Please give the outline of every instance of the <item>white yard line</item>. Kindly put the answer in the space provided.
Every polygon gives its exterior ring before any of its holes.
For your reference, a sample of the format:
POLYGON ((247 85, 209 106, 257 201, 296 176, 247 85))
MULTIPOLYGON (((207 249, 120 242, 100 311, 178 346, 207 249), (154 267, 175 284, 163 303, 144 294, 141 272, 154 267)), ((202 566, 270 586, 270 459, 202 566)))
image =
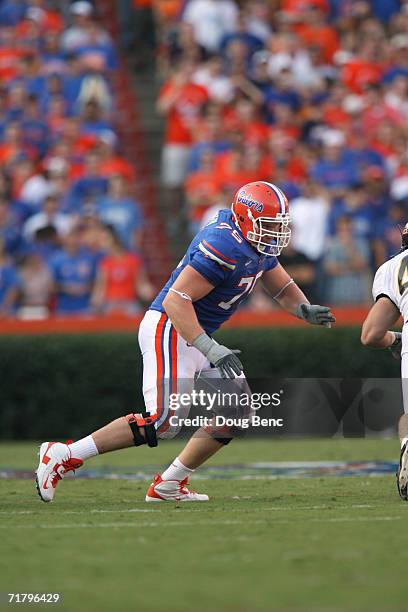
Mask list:
MULTIPOLYGON (((47 512, 47 515, 51 514, 56 515, 81 515, 104 514, 116 513, 120 514, 131 513, 158 513, 167 512, 164 507, 153 509, 141 509, 137 508, 123 509, 94 509, 75 511, 62 511, 47 509, 41 504, 38 510, 27 510, 5 511, 0 511, 0 515, 14 516, 23 515, 36 515, 43 511, 47 512)), ((291 511, 303 511, 353 509, 368 509, 379 508, 380 506, 357 504, 346 505, 333 503, 329 505, 301 506, 270 506, 262 507, 262 511, 282 511, 286 512, 291 511)), ((197 513, 202 512, 198 508, 194 510, 183 506, 183 512, 197 513)), ((228 513, 241 512, 240 508, 235 507, 228 509, 228 513)), ((177 504, 177 502, 170 502, 166 507, 171 510, 171 504, 177 504)), ((210 508, 207 504, 203 510, 210 508)), ((217 510, 217 507, 211 508, 210 509, 217 510)))
MULTIPOLYGON (((135 528, 140 529, 140 523, 120 522, 93 524, 89 523, 63 524, 46 525, 48 524, 36 525, 0 525, 0 529, 86 529, 101 529, 108 528, 112 529, 135 528)), ((213 519, 206 521, 185 521, 147 522, 143 522, 143 527, 161 527, 165 528, 172 527, 201 526, 209 525, 210 526, 244 525, 248 526, 248 521, 234 520, 220 520, 213 519)), ((322 523, 343 523, 364 522, 368 523, 373 522, 388 522, 393 521, 406 520, 406 516, 398 516, 349 517, 309 519, 309 522, 322 523)), ((278 519, 269 521, 265 520, 251 520, 250 525, 255 525, 273 526, 279 524, 292 524, 297 521, 278 519)))
POLYGON ((159 508, 158 510, 149 509, 139 509, 135 508, 131 509, 114 510, 92 509, 81 511, 58 511, 46 510, 42 508, 38 510, 6 511, 0 511, 0 515, 8 515, 12 516, 19 515, 28 515, 37 514, 42 511, 47 512, 47 514, 60 515, 87 515, 109 513, 147 513, 160 512, 159 508))

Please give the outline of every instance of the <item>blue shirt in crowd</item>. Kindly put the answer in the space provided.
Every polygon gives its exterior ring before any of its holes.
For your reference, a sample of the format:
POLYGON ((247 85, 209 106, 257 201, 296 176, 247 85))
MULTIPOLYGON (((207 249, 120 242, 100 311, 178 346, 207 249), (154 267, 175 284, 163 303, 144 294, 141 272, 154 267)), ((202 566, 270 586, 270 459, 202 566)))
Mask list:
POLYGON ((0 265, 0 308, 3 307, 6 298, 10 290, 20 287, 20 280, 16 268, 12 263, 8 263, 4 265, 0 265))
POLYGON ((54 280, 58 284, 56 310, 58 314, 77 314, 86 312, 89 308, 92 285, 95 279, 96 271, 96 261, 94 256, 85 249, 82 249, 75 254, 71 254, 65 251, 61 251, 51 260, 50 265, 54 280), (81 291, 79 295, 72 295, 67 291, 71 285, 81 291))
POLYGON ((104 223, 113 227, 126 248, 130 249, 134 249, 134 232, 142 226, 143 222, 142 215, 139 207, 136 202, 130 199, 126 198, 119 200, 114 200, 107 197, 98 201, 96 208, 96 212, 99 217, 104 223))

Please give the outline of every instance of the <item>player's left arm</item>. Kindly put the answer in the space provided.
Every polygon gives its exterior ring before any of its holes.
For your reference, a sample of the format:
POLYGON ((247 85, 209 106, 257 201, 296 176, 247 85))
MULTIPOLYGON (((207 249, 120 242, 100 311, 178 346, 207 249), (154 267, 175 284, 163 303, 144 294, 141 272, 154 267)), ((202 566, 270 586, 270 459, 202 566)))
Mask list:
POLYGON ((309 304, 309 301, 302 291, 282 266, 278 263, 276 267, 264 273, 262 277, 263 284, 267 292, 278 302, 280 306, 291 314, 296 315, 297 308, 301 303, 309 304))
POLYGON ((335 317, 331 312, 329 307, 311 304, 303 292, 279 263, 274 268, 264 273, 263 277, 263 285, 268 292, 273 298, 283 309, 297 317, 302 319, 311 324, 329 326, 335 322, 335 317))
POLYGON ((381 349, 390 348, 394 356, 400 356, 396 354, 401 351, 401 333, 392 331, 388 329, 396 324, 400 316, 400 312, 393 302, 388 297, 384 296, 377 300, 370 310, 362 326, 361 341, 363 345, 373 348, 381 349))

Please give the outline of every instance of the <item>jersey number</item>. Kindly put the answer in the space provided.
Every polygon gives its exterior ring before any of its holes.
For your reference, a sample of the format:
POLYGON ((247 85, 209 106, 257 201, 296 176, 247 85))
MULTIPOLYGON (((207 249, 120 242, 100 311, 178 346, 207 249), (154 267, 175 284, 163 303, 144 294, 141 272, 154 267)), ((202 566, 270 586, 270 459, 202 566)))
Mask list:
POLYGON ((400 294, 402 295, 408 287, 408 255, 401 260, 401 261, 398 273, 398 285, 400 294))
POLYGON ((242 298, 244 294, 249 295, 253 289, 258 279, 263 273, 263 271, 259 271, 255 276, 242 277, 237 286, 240 287, 245 287, 243 291, 237 295, 235 295, 232 299, 227 302, 221 302, 217 305, 225 310, 229 310, 236 301, 242 298))
POLYGON ((229 230, 231 234, 237 242, 241 244, 243 241, 242 237, 241 237, 236 229, 232 229, 230 225, 227 223, 223 222, 215 227, 217 228, 215 229, 225 229, 229 230))

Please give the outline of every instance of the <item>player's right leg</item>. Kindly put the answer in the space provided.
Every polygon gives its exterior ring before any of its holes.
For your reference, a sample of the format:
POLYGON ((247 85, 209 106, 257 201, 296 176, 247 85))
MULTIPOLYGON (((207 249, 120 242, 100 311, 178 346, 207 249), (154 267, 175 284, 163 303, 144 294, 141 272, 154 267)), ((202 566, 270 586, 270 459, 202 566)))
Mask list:
MULTIPOLYGON (((57 485, 67 472, 77 469, 82 466, 85 461, 96 455, 147 443, 151 446, 157 445, 154 421, 156 416, 152 410, 151 419, 147 413, 123 416, 118 418, 84 438, 71 444, 65 444, 53 442, 45 442, 40 446, 38 467, 36 471, 36 482, 37 490, 42 501, 49 502, 53 500, 57 485)), ((148 311, 140 327, 144 332, 144 340, 148 342, 154 347, 156 340, 160 335, 163 322, 163 318, 159 313, 148 311)))
POLYGON ((146 429, 152 434, 155 425, 137 426, 139 416, 142 423, 147 420, 141 415, 126 415, 117 419, 79 441, 69 444, 65 444, 57 442, 45 442, 40 446, 39 457, 39 463, 36 473, 36 486, 41 499, 46 502, 52 501, 54 496, 56 487, 67 472, 80 468, 86 460, 97 455, 145 443, 146 429), (137 444, 134 428, 138 428, 136 434, 140 437, 137 444))
POLYGON ((399 422, 398 429, 401 449, 400 454, 399 464, 396 476, 397 478, 397 486, 400 497, 405 501, 408 501, 408 353, 404 352, 404 334, 403 336, 403 347, 401 361, 402 390, 404 413, 401 417, 399 422))
MULTIPOLYGON (((166 315, 156 311, 147 311, 139 329, 139 343, 143 357, 143 393, 147 412, 140 415, 132 415, 122 416, 82 439, 69 445, 60 443, 46 442, 41 445, 39 455, 39 463, 36 473, 37 490, 42 500, 48 502, 53 500, 56 487, 65 474, 82 466, 83 462, 97 455, 145 443, 146 434, 151 437, 153 428, 155 437, 165 438, 173 438, 182 426, 172 426, 171 417, 175 415, 170 405, 169 398, 171 393, 191 393, 194 385, 194 374, 206 360, 195 348, 191 347, 179 336, 166 315), (143 416, 141 427, 133 416, 143 416), (155 424, 142 424, 151 416, 155 424)), ((195 493, 187 489, 188 475, 194 471, 184 467, 183 477, 170 479, 161 485, 160 475, 152 485, 154 491, 150 496, 159 499, 181 499, 191 501, 208 500, 208 496, 195 493)), ((189 407, 178 409, 178 417, 187 416, 189 407)), ((209 438, 208 445, 213 442, 209 438)))

